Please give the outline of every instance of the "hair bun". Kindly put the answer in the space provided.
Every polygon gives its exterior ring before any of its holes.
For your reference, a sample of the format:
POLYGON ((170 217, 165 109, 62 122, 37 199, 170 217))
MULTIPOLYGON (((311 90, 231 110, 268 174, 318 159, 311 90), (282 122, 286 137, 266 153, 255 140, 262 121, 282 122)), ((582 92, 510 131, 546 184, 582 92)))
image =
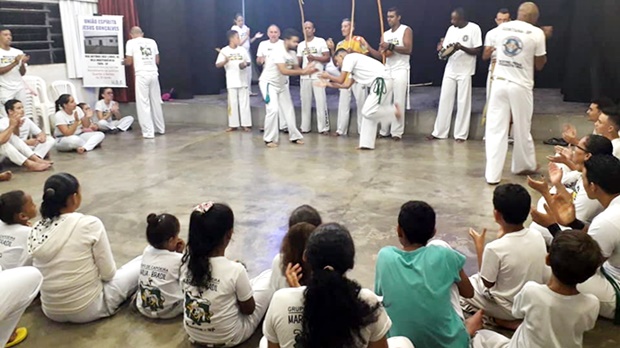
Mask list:
POLYGON ((153 213, 152 213, 148 215, 146 221, 147 219, 147 224, 152 225, 152 224, 156 224, 158 220, 157 217, 157 215, 153 213))
POLYGON ((53 198, 56 192, 53 188, 47 188, 44 192, 43 199, 49 199, 53 198))

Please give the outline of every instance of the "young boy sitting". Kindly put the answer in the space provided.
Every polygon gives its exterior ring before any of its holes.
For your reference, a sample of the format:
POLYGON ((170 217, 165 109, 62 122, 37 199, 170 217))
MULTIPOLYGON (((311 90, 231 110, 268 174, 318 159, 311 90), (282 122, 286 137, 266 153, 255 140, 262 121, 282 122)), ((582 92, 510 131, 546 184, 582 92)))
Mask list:
POLYGON ((495 318, 497 324, 514 330, 519 325, 512 313, 514 298, 528 281, 543 283, 547 272, 544 260, 547 253, 545 241, 541 234, 527 229, 523 225, 527 218, 531 207, 531 197, 524 187, 516 184, 505 184, 497 187, 493 193, 494 219, 500 227, 500 237, 484 246, 486 229, 480 234, 470 228, 470 234, 473 238, 478 258, 479 273, 469 277, 475 291, 474 298, 464 300, 464 310, 481 309, 489 316, 495 318))
POLYGON ((468 348, 470 336, 465 324, 451 303, 451 289, 455 283, 463 297, 473 297, 473 288, 463 270, 466 258, 461 254, 449 248, 427 244, 435 234, 435 212, 427 203, 419 201, 410 201, 403 205, 399 214, 397 232, 402 248, 390 246, 382 248, 379 253, 376 266, 375 291, 378 295, 383 296, 383 302, 386 310, 393 323, 389 333, 390 337, 405 336, 413 342, 415 347, 455 347, 468 348))
POLYGON ((513 315, 518 318, 523 318, 523 322, 519 327, 511 339, 489 330, 480 330, 473 339, 474 348, 490 347, 533 348, 582 348, 583 332, 594 329, 599 310, 599 301, 594 295, 580 293, 577 289, 577 284, 583 283, 595 273, 602 260, 601 250, 597 242, 584 232, 571 230, 560 233, 553 241, 545 262, 552 268, 552 276, 546 285, 528 282, 516 297, 512 310, 513 315))

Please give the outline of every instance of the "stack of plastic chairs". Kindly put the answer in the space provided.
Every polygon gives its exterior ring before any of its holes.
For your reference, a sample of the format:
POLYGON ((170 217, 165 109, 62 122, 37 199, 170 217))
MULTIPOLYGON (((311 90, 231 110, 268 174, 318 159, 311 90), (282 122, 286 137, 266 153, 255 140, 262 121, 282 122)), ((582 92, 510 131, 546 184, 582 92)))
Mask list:
POLYGON ((25 75, 23 78, 27 86, 28 93, 32 101, 32 117, 37 125, 49 135, 52 133, 52 127, 50 121, 50 119, 55 112, 54 103, 49 100, 47 92, 47 86, 45 82, 41 77, 29 75, 25 75))

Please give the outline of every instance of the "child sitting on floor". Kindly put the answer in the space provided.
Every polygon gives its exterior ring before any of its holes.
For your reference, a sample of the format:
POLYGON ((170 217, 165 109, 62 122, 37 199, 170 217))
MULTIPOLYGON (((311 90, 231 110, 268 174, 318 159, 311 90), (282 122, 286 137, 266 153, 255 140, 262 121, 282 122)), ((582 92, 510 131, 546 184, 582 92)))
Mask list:
POLYGON ((580 293, 577 289, 577 284, 583 283, 595 273, 602 260, 601 248, 587 233, 572 230, 559 233, 553 241, 545 262, 552 268, 552 276, 548 283, 544 285, 529 281, 515 298, 512 313, 516 318, 523 318, 523 322, 519 327, 511 339, 489 330, 480 330, 473 340, 475 348, 491 347, 532 348, 582 348, 583 333, 594 328, 599 310, 599 300, 593 295, 580 293))
POLYGON ((435 212, 427 203, 419 201, 409 201, 402 206, 398 218, 397 232, 402 248, 390 246, 382 248, 377 257, 375 284, 375 292, 382 297, 387 312, 393 322, 389 336, 404 336, 410 339, 416 348, 452 347, 467 348, 471 337, 464 322, 451 304, 452 285, 456 284, 461 295, 465 297, 473 297, 473 288, 463 269, 466 257, 450 248, 437 245, 426 245, 435 234, 435 212))
POLYGON ((136 297, 136 305, 140 313, 150 318, 160 318, 164 319, 176 317, 183 312, 183 298, 179 280, 179 275, 183 250, 186 243, 179 237, 180 223, 174 215, 168 214, 149 214, 147 218, 147 224, 146 236, 150 245, 145 248, 142 259, 138 290, 136 297))
POLYGON ((27 240, 31 227, 30 220, 37 216, 37 208, 33 201, 31 196, 19 190, 3 193, 0 197, 0 237, 0 268, 7 270, 13 268, 24 266, 29 266, 33 263, 31 257, 27 251, 27 240))

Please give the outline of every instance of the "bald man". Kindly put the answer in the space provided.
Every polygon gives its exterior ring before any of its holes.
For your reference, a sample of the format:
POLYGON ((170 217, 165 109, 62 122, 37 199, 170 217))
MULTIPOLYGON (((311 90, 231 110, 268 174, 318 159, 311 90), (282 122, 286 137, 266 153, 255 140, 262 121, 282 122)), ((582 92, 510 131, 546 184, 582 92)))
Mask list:
POLYGON ((165 133, 165 126, 162 107, 161 91, 158 79, 158 67, 160 60, 158 47, 155 41, 148 38, 144 38, 144 34, 140 27, 133 27, 130 31, 130 35, 132 39, 127 42, 125 54, 126 54, 125 65, 133 65, 135 73, 135 90, 136 106, 139 123, 142 130, 143 139, 153 139, 156 132, 162 135, 165 133))
POLYGON ((531 121, 533 113, 533 102, 534 70, 541 71, 547 62, 546 53, 546 40, 544 31, 534 25, 538 22, 539 12, 538 8, 533 2, 525 2, 519 7, 517 20, 501 24, 495 36, 496 65, 492 76, 493 80, 491 92, 489 99, 488 114, 486 125, 486 166, 485 177, 488 184, 494 185, 500 183, 508 146, 508 137, 511 115, 513 119, 514 144, 513 148, 511 172, 523 176, 537 171, 537 166, 533 139, 531 135, 531 121))
POLYGON ((330 51, 324 39, 319 37, 315 37, 315 27, 312 22, 308 21, 304 23, 304 31, 307 41, 302 41, 297 48, 297 55, 300 65, 304 69, 309 63, 314 62, 314 67, 318 69, 316 74, 308 75, 301 75, 300 80, 301 112, 301 133, 309 133, 311 130, 312 97, 314 93, 317 118, 317 128, 319 133, 325 135, 329 135, 330 127, 325 87, 314 84, 318 81, 318 76, 324 69, 324 65, 330 61, 330 51))
MULTIPOLYGON (((284 43, 280 38, 281 33, 279 27, 272 23, 267 30, 268 40, 260 42, 257 51, 256 60, 259 65, 265 65, 266 60, 274 49, 279 47, 284 43)), ((288 132, 288 128, 286 120, 286 112, 290 113, 295 111, 278 109, 278 115, 279 131, 288 132)), ((286 78, 287 83, 282 92, 284 97, 291 99, 289 85, 290 87, 288 75, 286 78)))

